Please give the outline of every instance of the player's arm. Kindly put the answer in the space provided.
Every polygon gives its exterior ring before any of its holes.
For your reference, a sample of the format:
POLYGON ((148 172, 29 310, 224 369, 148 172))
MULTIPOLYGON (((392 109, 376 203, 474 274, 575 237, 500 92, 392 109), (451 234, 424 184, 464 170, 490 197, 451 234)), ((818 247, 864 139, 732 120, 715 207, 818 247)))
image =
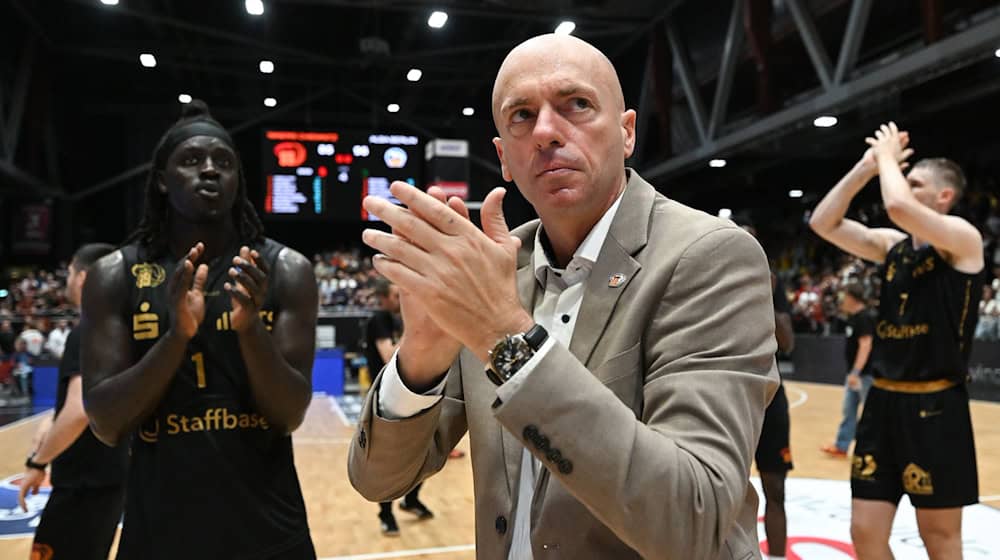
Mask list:
POLYGON ((983 266, 982 236, 974 226, 961 217, 938 213, 921 203, 913 194, 909 183, 903 173, 899 162, 912 152, 907 150, 895 123, 881 126, 875 137, 866 139, 874 149, 878 164, 882 197, 889 217, 892 222, 914 237, 929 243, 934 247, 951 255, 950 261, 965 272, 978 272, 983 266))
POLYGON ((88 419, 83 406, 82 389, 82 381, 80 375, 74 375, 69 380, 66 397, 63 407, 56 416, 46 436, 35 451, 33 461, 37 463, 48 464, 66 450, 77 440, 87 427, 88 419))
POLYGON ((862 372, 867 364, 872 349, 873 337, 871 334, 858 337, 858 347, 853 364, 852 372, 862 372))
POLYGON ((847 252, 873 262, 881 263, 892 246, 905 237, 904 233, 888 228, 870 228, 856 221, 844 218, 851 202, 858 193, 878 173, 872 150, 868 150, 862 158, 833 188, 816 207, 810 219, 809 225, 819 236, 847 252))
POLYGON ((246 266, 237 279, 251 295, 263 289, 268 276, 274 284, 274 295, 280 311, 275 314, 272 330, 268 331, 259 317, 249 323, 248 328, 237 331, 242 356, 246 365, 255 403, 269 422, 291 433, 301 424, 312 395, 311 374, 314 360, 318 301, 317 285, 312 267, 307 259, 296 251, 286 248, 280 252, 272 272, 267 271, 262 262, 255 266, 246 266), (248 286, 243 282, 253 282, 254 286, 248 286))
MULTIPOLYGON (((96 262, 89 273, 83 289, 81 322, 81 356, 84 406, 94 433, 103 443, 115 446, 151 414, 159 404, 182 362, 188 342, 197 330, 197 321, 192 329, 190 323, 178 328, 177 322, 182 319, 176 309, 169 329, 136 363, 131 350, 132 330, 126 319, 129 310, 123 309, 122 295, 128 293, 128 281, 121 252, 116 252, 96 262)), ((183 303, 187 286, 191 285, 194 272, 193 263, 199 255, 185 257, 171 280, 171 293, 175 303, 183 303), (174 288, 179 284, 186 289, 174 288)), ((202 288, 207 268, 199 273, 202 288)))
POLYGON ((790 313, 784 312, 779 312, 775 311, 775 332, 778 349, 781 352, 786 354, 790 352, 794 349, 795 342, 790 313))

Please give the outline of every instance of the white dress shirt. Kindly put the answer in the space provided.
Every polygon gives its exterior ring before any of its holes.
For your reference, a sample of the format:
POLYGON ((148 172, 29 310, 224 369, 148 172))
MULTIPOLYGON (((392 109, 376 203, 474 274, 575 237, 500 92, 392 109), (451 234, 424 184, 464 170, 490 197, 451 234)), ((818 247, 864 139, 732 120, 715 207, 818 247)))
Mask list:
MULTIPOLYGON (((503 401, 505 396, 513 394, 555 344, 570 345, 580 307, 583 301, 585 284, 599 255, 621 201, 621 194, 592 229, 576 251, 565 269, 558 269, 552 266, 542 244, 542 226, 537 229, 532 256, 532 265, 536 279, 544 290, 544 296, 537 301, 532 313, 534 320, 549 332, 548 339, 529 361, 518 370, 511 379, 498 388, 498 395, 503 401)), ((376 413, 384 419, 395 420, 413 416, 435 405, 442 397, 445 381, 423 394, 412 393, 399 378, 395 353, 385 368, 377 397, 376 413)), ((531 506, 539 470, 543 466, 527 449, 523 449, 518 488, 518 494, 509 560, 531 560, 530 523, 531 506)))

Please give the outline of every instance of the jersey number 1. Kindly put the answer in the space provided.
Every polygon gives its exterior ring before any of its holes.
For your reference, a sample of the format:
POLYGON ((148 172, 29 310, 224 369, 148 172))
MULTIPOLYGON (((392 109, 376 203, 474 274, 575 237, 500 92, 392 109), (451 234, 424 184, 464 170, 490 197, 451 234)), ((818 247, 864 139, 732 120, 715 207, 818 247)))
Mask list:
POLYGON ((197 387, 201 389, 206 387, 206 376, 204 362, 204 357, 202 351, 191 355, 191 360, 195 363, 197 387))

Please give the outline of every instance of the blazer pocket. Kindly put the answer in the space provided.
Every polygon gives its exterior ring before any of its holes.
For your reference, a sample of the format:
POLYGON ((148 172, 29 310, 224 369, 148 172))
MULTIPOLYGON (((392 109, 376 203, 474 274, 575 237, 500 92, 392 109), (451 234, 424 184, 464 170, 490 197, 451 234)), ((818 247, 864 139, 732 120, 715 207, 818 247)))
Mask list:
POLYGON ((637 341, 635 345, 613 356, 600 365, 594 372, 596 377, 617 396, 622 402, 636 413, 637 418, 641 416, 641 404, 642 380, 644 376, 642 370, 642 358, 641 343, 637 341))

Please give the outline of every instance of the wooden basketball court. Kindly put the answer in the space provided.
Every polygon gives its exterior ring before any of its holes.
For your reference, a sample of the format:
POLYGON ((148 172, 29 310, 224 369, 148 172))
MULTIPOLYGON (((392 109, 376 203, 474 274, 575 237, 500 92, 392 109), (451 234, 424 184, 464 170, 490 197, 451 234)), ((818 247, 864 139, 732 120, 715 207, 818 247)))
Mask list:
MULTIPOLYGON (((294 435, 296 461, 307 506, 313 539, 320 558, 333 559, 423 558, 437 560, 474 559, 474 515, 470 461, 468 457, 450 460, 444 470, 424 485, 421 498, 436 515, 432 520, 416 522, 412 515, 396 510, 402 534, 397 538, 382 537, 377 517, 378 506, 361 499, 349 484, 346 471, 346 457, 351 430, 331 398, 316 396, 304 424, 294 435)), ((842 387, 796 382, 786 382, 792 421, 792 449, 795 468, 790 477, 848 480, 849 460, 830 458, 819 451, 820 446, 832 441, 839 421, 842 387)), ((978 454, 980 489, 985 504, 1000 508, 1000 404, 973 402, 972 410, 978 454)), ((5 451, 0 458, 0 473, 4 477, 21 472, 24 455, 41 416, 0 429, 0 447, 5 451)), ((30 550, 30 538, 0 540, 0 559, 28 559, 30 550)), ((468 452, 466 440, 459 447, 468 452)))

